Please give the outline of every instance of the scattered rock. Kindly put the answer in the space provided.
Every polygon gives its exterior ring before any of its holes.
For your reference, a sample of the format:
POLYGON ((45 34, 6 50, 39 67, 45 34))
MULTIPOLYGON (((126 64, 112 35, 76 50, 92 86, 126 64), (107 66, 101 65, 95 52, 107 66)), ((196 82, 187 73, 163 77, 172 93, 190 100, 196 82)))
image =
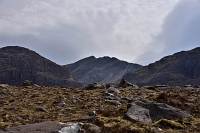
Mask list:
POLYGON ((128 105, 131 107, 127 110, 129 111, 125 114, 126 117, 132 121, 137 122, 145 123, 146 124, 150 124, 152 121, 150 117, 149 110, 140 106, 139 106, 134 103, 130 104, 132 105, 128 105))
POLYGON ((101 133, 102 129, 99 127, 93 124, 88 123, 84 123, 82 127, 82 129, 84 129, 86 133, 101 133))
POLYGON ((65 126, 65 127, 58 131, 58 133, 79 133, 81 130, 81 124, 79 123, 71 123, 73 124, 69 124, 65 126))
POLYGON ((36 84, 33 84, 34 88, 35 87, 39 88, 42 87, 36 84))
POLYGON ((122 79, 119 84, 118 87, 127 88, 125 87, 129 87, 140 88, 138 86, 133 84, 129 82, 124 79, 122 79))
POLYGON ((102 84, 96 83, 92 83, 94 84, 89 84, 85 87, 83 88, 86 90, 92 90, 102 88, 103 90, 104 86, 102 84))
POLYGON ((121 105, 121 103, 119 101, 115 100, 105 100, 105 102, 113 105, 121 105))
POLYGON ((0 84, 1 89, 2 88, 6 88, 10 86, 7 84, 0 84))
POLYGON ((32 81, 26 80, 23 82, 23 86, 30 86, 34 85, 32 81))
POLYGON ((46 110, 47 109, 41 106, 37 106, 36 109, 36 111, 41 112, 49 112, 46 110))
POLYGON ((113 95, 117 96, 121 93, 120 92, 117 88, 113 87, 109 87, 106 91, 108 93, 115 94, 113 95))

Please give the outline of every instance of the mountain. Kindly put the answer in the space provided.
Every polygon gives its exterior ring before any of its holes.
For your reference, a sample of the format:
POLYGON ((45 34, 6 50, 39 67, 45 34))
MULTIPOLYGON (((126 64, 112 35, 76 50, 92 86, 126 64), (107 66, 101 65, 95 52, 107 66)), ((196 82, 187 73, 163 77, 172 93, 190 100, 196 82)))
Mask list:
POLYGON ((124 78, 130 82, 135 83, 141 85, 154 85, 158 84, 177 85, 185 85, 190 84, 199 85, 200 83, 200 47, 188 51, 184 51, 165 57, 158 61, 149 65, 144 67, 137 71, 134 71, 125 75, 124 78))
POLYGON ((25 80, 29 80, 33 82, 34 83, 41 85, 46 85, 51 86, 49 85, 70 86, 75 86, 79 84, 77 83, 72 80, 72 76, 67 68, 65 68, 41 56, 35 52, 26 48, 15 46, 9 46, 7 47, 0 48, 0 83, 4 83, 9 84, 18 85, 22 84, 25 80))
POLYGON ((85 84, 97 82, 104 83, 110 83, 119 81, 123 76, 124 75, 129 72, 132 72, 142 67, 141 66, 141 65, 129 63, 124 61, 122 61, 116 58, 105 57, 97 58, 93 56, 86 58, 72 64, 70 64, 63 67, 65 67, 69 68, 70 72, 71 72, 74 79, 82 83, 86 83, 85 84))

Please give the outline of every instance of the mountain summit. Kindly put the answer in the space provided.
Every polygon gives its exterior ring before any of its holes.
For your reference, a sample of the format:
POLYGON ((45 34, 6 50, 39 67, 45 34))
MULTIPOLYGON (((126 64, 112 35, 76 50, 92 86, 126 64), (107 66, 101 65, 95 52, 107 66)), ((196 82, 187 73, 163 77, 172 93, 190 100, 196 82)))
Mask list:
POLYGON ((132 72, 142 67, 141 65, 125 62, 113 57, 113 58, 105 56, 106 57, 97 58, 93 56, 90 56, 72 64, 66 65, 65 67, 69 68, 70 72, 71 72, 74 79, 82 83, 86 83, 85 84, 97 82, 104 83, 109 83, 116 82, 122 79, 123 75, 124 75, 127 73, 132 72))
POLYGON ((67 85, 72 86, 70 85, 75 85, 75 82, 71 79, 72 77, 68 69, 61 66, 41 56, 35 52, 26 48, 15 46, 7 46, 9 47, 4 47, 0 49, 0 83, 4 83, 17 85, 22 84, 25 80, 29 80, 33 82, 34 83, 42 85, 67 85))

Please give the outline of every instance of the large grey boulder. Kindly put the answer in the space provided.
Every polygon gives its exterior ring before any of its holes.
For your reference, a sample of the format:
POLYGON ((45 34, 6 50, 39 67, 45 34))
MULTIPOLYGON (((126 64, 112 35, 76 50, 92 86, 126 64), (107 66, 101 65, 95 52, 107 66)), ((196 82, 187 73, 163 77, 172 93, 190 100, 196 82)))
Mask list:
POLYGON ((125 115, 128 119, 135 122, 139 122, 148 124, 152 122, 152 121, 150 117, 149 110, 140 106, 136 105, 137 104, 133 103, 129 106, 131 107, 129 108, 127 113, 125 115))
POLYGON ((150 101, 143 101, 145 102, 138 101, 140 102, 136 102, 136 104, 144 108, 148 109, 152 120, 169 119, 169 120, 172 119, 182 119, 191 117, 192 116, 188 113, 182 110, 171 106, 163 103, 159 103, 150 101))
POLYGON ((128 109, 128 112, 124 115, 128 118, 133 121, 139 122, 147 124, 153 122, 151 121, 156 121, 162 119, 174 120, 181 119, 190 118, 191 116, 190 114, 186 112, 181 110, 181 109, 176 108, 163 103, 159 103, 148 101, 138 101, 133 103, 132 103, 128 109))

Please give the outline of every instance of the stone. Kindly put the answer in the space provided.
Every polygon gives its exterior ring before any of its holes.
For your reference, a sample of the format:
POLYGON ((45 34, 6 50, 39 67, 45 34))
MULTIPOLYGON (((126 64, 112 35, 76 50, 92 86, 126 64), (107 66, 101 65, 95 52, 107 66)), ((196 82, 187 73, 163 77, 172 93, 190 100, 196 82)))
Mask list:
POLYGON ((58 133, 79 133, 81 129, 81 125, 78 123, 72 123, 65 126, 65 127, 58 131, 58 133))
POLYGON ((6 88, 10 86, 7 84, 0 84, 1 89, 2 88, 6 88))
POLYGON ((45 108, 41 106, 37 106, 36 109, 36 111, 41 112, 48 112, 45 108))
POLYGON ((88 84, 88 85, 84 87, 84 89, 88 90, 99 89, 97 88, 102 89, 104 88, 104 86, 98 83, 94 83, 92 84, 88 84))
POLYGON ((140 122, 146 124, 150 124, 152 121, 150 117, 149 110, 140 106, 139 106, 134 103, 130 104, 132 105, 128 105, 131 107, 127 110, 129 111, 125 114, 126 117, 132 121, 136 122, 140 122))
POLYGON ((23 86, 30 86, 34 85, 32 81, 26 80, 23 82, 23 86))
POLYGON ((137 104, 137 105, 142 107, 148 109, 152 120, 154 121, 162 119, 167 119, 171 120, 172 118, 172 120, 177 119, 183 119, 191 117, 192 116, 188 113, 179 109, 163 103, 159 103, 150 101, 139 101, 134 103, 137 104))
POLYGON ((58 122, 54 122, 50 121, 49 122, 45 122, 33 124, 24 125, 10 128, 6 129, 2 131, 0 129, 0 133, 28 133, 26 132, 31 133, 58 133, 58 131, 62 129, 65 125, 58 122))
POLYGON ((82 127, 86 132, 87 133, 101 133, 102 131, 103 130, 99 127, 93 124, 88 123, 84 123, 82 127))
POLYGON ((129 82, 124 79, 122 79, 119 84, 118 87, 127 88, 125 87, 129 87, 140 88, 138 86, 133 84, 129 82))
POLYGON ((105 100, 105 102, 113 105, 121 105, 121 103, 119 101, 115 100, 105 100))
POLYGON ((106 91, 108 93, 110 93, 116 95, 116 96, 120 94, 120 92, 117 88, 113 87, 109 87, 106 91))

